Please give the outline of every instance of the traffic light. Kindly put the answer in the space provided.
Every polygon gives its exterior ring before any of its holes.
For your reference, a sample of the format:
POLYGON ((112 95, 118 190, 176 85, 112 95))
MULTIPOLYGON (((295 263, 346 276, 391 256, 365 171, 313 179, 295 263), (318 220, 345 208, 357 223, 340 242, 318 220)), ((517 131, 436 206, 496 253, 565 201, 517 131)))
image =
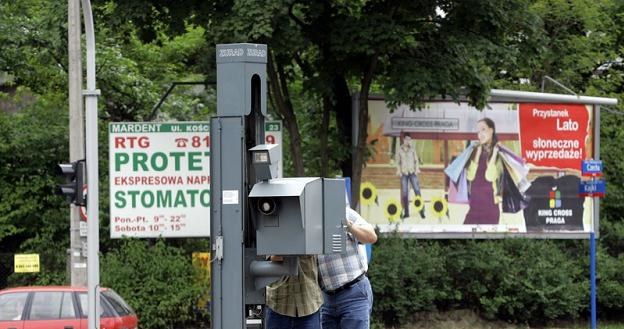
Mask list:
POLYGON ((69 202, 79 206, 85 206, 85 201, 83 193, 84 176, 85 168, 85 164, 84 160, 79 160, 71 163, 58 164, 59 172, 65 177, 66 183, 57 186, 57 194, 65 196, 69 202))

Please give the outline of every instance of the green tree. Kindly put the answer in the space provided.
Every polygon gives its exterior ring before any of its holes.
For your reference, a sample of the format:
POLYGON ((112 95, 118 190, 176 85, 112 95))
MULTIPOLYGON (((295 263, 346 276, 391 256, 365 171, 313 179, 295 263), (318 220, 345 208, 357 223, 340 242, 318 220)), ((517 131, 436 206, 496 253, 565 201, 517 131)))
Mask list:
MULTIPOLYGON (((330 148, 327 139, 331 112, 340 138, 337 143, 341 149, 352 150, 337 160, 343 175, 353 177, 354 191, 359 191, 359 179, 366 155, 366 128, 368 117, 367 99, 374 85, 378 85, 392 103, 404 103, 415 106, 428 97, 440 94, 458 98, 464 86, 471 102, 482 107, 494 77, 489 66, 507 57, 507 40, 515 36, 532 34, 533 16, 528 10, 528 1, 439 1, 433 0, 411 1, 311 1, 277 0, 259 2, 247 1, 225 1, 211 6, 201 2, 187 0, 174 3, 166 1, 136 1, 119 3, 115 8, 117 14, 137 23, 152 37, 163 22, 171 30, 180 30, 180 19, 205 26, 208 39, 217 43, 246 41, 267 43, 270 47, 268 70, 271 100, 277 116, 283 120, 290 136, 290 149, 295 175, 305 175, 301 145, 303 139, 300 126, 303 119, 295 108, 293 83, 301 78, 305 90, 314 94, 321 112, 321 122, 315 136, 320 136, 321 152, 330 148), (357 105, 357 121, 351 126, 353 99, 357 105), (357 132, 357 140, 351 140, 353 131, 357 132)), ((322 153, 321 173, 329 173, 327 166, 329 155, 322 153)), ((359 193, 354 193, 356 204, 359 193)))
POLYGON ((65 98, 54 95, 32 99, 32 93, 19 88, 12 98, 16 104, 22 104, 22 110, 14 115, 0 111, 0 188, 0 238, 3 253, 40 253, 42 261, 42 275, 16 277, 12 278, 14 284, 54 283, 59 284, 64 282, 64 247, 59 250, 49 248, 52 242, 62 245, 69 245, 69 221, 61 219, 68 218, 68 209, 62 199, 54 194, 53 187, 60 182, 56 173, 56 164, 61 162, 67 155, 67 114, 63 103, 65 98), (23 104, 24 99, 28 100, 29 105, 23 104))
POLYGON ((135 310, 139 314, 141 327, 153 329, 179 327, 193 318, 192 308, 200 295, 202 289, 191 264, 191 255, 183 252, 178 248, 170 246, 162 240, 158 240, 152 246, 147 240, 129 239, 123 241, 119 248, 113 249, 101 258, 102 285, 114 287, 135 310))
POLYGON ((616 57, 618 50, 614 43, 617 38, 616 7, 611 0, 588 1, 584 0, 563 1, 559 0, 539 0, 531 2, 530 11, 538 18, 535 22, 537 34, 521 43, 514 42, 514 51, 518 53, 516 60, 504 62, 499 65, 498 78, 509 83, 499 83, 498 87, 518 88, 521 78, 530 83, 529 89, 537 90, 542 87, 547 91, 558 93, 567 93, 567 91, 545 79, 545 75, 553 78, 577 93, 585 92, 595 77, 594 72, 600 65, 616 57))
MULTIPOLYGON (((41 0, 27 0, 18 2, 0 2, 0 41, 4 45, 0 55, 0 72, 9 78, 0 87, 0 106, 7 104, 18 113, 7 113, 0 107, 0 239, 4 253, 35 252, 41 255, 43 271, 36 276, 11 276, 12 284, 65 284, 65 251, 69 244, 69 225, 68 206, 60 197, 53 195, 54 186, 61 182, 55 171, 58 163, 66 162, 68 157, 67 69, 67 12, 66 3, 41 0), (60 248, 49 248, 53 244, 60 248)), ((107 144, 106 125, 109 120, 142 120, 152 115, 152 109, 171 82, 188 80, 203 81, 205 76, 187 71, 196 59, 194 54, 202 53, 206 45, 202 29, 190 26, 177 36, 148 43, 139 42, 134 25, 127 23, 116 30, 97 23, 111 14, 106 6, 96 9, 97 53, 97 87, 103 91, 100 100, 100 159, 106 165, 107 144)), ((204 119, 214 108, 214 94, 210 88, 205 91, 192 87, 176 89, 155 115, 158 120, 189 120, 204 119)), ((107 169, 100 169, 101 183, 101 220, 108 224, 107 199, 107 169)), ((101 251, 116 247, 117 241, 109 241, 106 223, 101 229, 101 251)), ((182 250, 198 247, 196 243, 175 243, 182 250)), ((207 250, 205 244, 198 249, 207 250)), ((4 276, 0 282, 6 285, 4 276)))

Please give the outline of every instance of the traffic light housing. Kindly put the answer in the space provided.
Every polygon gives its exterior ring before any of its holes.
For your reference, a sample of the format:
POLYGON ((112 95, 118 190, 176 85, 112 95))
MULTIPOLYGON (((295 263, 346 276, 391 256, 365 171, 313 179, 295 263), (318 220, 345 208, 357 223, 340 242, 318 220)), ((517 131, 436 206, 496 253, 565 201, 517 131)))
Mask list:
POLYGON ((57 185, 57 194, 65 196, 68 202, 80 206, 85 206, 86 204, 83 192, 85 165, 85 160, 79 160, 74 162, 68 163, 58 164, 60 174, 65 177, 66 184, 57 185))

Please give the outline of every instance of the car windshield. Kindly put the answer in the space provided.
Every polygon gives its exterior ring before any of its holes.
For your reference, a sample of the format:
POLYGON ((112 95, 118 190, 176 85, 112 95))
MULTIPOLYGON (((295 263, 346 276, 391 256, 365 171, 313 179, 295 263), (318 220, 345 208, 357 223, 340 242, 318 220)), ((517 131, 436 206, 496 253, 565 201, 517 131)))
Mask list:
POLYGON ((133 310, 116 292, 111 289, 109 289, 102 292, 102 294, 108 301, 117 313, 122 316, 134 314, 133 310))

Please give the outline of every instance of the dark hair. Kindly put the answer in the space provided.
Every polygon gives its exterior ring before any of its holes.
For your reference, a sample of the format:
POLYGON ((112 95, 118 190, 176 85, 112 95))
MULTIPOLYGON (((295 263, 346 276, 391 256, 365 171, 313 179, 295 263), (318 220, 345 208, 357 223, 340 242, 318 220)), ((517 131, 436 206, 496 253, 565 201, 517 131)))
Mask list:
POLYGON ((491 141, 489 146, 492 148, 498 143, 498 140, 496 132, 495 124, 493 120, 489 118, 485 117, 481 119, 477 122, 482 122, 486 124, 487 126, 493 130, 491 141))

